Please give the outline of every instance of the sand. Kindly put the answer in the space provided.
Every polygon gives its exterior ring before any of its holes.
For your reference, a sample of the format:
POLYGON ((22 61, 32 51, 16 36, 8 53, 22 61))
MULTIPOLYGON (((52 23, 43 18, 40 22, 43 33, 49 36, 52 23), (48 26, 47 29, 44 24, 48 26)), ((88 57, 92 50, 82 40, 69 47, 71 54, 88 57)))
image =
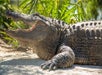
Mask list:
POLYGON ((0 41, 0 75, 102 75, 102 66, 98 66, 86 65, 72 65, 74 66, 70 68, 60 69, 55 70, 51 71, 47 70, 43 70, 40 68, 40 64, 44 63, 45 61, 40 59, 37 55, 30 50, 29 51, 19 50, 18 51, 14 49, 11 48, 13 47, 10 47, 1 40, 0 41))

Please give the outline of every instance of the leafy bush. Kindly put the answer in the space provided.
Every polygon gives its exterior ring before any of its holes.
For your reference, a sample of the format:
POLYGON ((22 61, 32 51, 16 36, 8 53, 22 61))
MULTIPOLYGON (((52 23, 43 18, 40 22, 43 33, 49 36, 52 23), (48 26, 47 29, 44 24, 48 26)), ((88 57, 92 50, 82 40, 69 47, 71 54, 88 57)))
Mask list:
POLYGON ((83 21, 97 19, 98 13, 97 8, 98 10, 98 0, 77 0, 77 2, 71 2, 75 0, 21 0, 23 1, 19 2, 18 7, 22 9, 24 13, 32 14, 33 13, 37 12, 43 15, 54 18, 62 20, 68 23, 71 23, 79 21, 83 21))
POLYGON ((15 44, 16 47, 18 45, 17 41, 12 38, 11 38, 3 31, 9 29, 10 27, 14 27, 12 28, 16 27, 11 24, 12 23, 13 23, 11 19, 6 18, 5 14, 5 10, 11 9, 11 5, 9 0, 0 0, 0 38, 2 39, 9 44, 12 44, 10 43, 15 44))

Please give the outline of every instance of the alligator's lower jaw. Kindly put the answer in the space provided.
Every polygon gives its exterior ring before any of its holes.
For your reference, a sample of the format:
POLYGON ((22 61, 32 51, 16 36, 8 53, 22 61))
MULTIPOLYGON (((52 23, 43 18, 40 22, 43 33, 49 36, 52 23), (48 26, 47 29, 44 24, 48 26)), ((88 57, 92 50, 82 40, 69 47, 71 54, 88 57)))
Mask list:
POLYGON ((5 30, 6 33, 10 36, 14 36, 15 34, 22 33, 22 32, 25 33, 32 32, 35 28, 34 24, 33 26, 29 27, 31 28, 26 29, 22 29, 10 30, 5 30))

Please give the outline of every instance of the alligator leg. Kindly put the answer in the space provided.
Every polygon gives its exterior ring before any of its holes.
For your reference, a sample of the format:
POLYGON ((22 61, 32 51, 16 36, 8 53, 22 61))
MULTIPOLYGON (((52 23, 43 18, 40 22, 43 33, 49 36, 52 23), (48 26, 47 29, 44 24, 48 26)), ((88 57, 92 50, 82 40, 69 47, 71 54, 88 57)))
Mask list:
POLYGON ((73 51, 70 47, 63 45, 59 48, 59 49, 57 54, 50 60, 47 61, 41 65, 42 70, 43 69, 47 69, 52 70, 58 68, 63 68, 72 66, 74 62, 75 58, 74 52, 73 51))

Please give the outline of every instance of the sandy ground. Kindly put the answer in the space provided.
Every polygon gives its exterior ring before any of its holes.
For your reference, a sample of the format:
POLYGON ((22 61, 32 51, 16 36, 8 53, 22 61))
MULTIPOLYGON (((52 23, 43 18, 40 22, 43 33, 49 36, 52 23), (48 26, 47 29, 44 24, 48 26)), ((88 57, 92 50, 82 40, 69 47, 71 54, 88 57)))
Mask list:
POLYGON ((20 50, 18 51, 13 49, 7 45, 5 44, 0 40, 0 75, 102 75, 102 66, 82 65, 74 65, 73 67, 64 69, 60 69, 53 71, 43 70, 40 68, 40 64, 46 61, 40 59, 36 54, 32 53, 32 51, 20 51, 20 50))

